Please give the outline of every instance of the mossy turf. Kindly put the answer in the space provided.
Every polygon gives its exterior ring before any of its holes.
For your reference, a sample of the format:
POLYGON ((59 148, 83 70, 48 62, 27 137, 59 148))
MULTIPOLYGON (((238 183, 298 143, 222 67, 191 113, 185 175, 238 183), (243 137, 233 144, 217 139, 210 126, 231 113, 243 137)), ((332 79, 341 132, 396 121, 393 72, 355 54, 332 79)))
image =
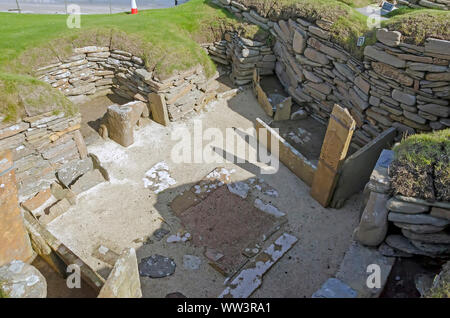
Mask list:
POLYGON ((428 200, 450 201, 450 127, 448 129, 427 133, 413 135, 406 138, 398 145, 394 147, 395 159, 390 170, 391 181, 394 194, 399 194, 407 196, 417 197, 428 200))
POLYGON ((438 277, 437 281, 431 289, 426 293, 425 297, 428 298, 450 298, 450 262, 447 262, 447 263, 443 265, 442 270, 438 277))
POLYGON ((402 13, 400 12, 388 20, 382 23, 382 26, 386 27, 390 30, 395 30, 401 32, 403 36, 403 41, 411 44, 420 45, 424 45, 426 38, 436 38, 450 41, 450 12, 448 11, 425 9, 407 10, 405 9, 402 13))
POLYGON ((76 111, 75 105, 60 92, 54 89, 49 85, 30 76, 4 73, 0 73, 0 122, 14 122, 19 119, 27 116, 26 109, 34 115, 38 114, 40 111, 45 112, 51 111, 55 114, 63 112, 67 115, 73 115, 76 111))

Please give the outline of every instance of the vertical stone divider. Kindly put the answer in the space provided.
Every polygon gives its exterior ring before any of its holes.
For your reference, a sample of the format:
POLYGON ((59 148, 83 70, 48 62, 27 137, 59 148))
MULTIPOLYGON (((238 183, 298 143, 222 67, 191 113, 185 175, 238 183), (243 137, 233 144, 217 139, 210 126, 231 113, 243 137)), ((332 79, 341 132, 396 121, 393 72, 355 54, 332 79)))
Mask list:
POLYGON ((318 165, 313 181, 310 193, 312 197, 320 203, 323 207, 327 207, 331 200, 338 178, 340 169, 346 157, 353 133, 357 124, 347 109, 335 104, 329 121, 324 141, 322 147, 318 165))
POLYGON ((11 150, 0 152, 0 266, 7 264, 14 260, 18 260, 30 263, 33 259, 35 254, 32 249, 29 237, 24 224, 22 215, 19 208, 18 195, 15 173, 11 150))
POLYGON ((165 102, 165 99, 158 94, 156 93, 150 93, 148 96, 150 107, 151 109, 152 119, 156 122, 162 125, 166 126, 170 123, 167 108, 167 106, 165 102))
POLYGON ((263 90, 260 84, 260 77, 259 73, 257 69, 255 69, 253 75, 253 90, 258 102, 265 112, 269 117, 273 117, 274 114, 272 104, 270 103, 266 94, 263 90))

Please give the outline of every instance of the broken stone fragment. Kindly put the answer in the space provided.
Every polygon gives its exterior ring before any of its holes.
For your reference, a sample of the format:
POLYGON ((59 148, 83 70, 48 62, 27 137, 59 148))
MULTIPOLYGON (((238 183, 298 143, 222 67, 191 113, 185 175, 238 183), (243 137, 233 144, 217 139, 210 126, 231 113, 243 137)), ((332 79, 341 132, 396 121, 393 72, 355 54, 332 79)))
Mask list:
POLYGON ((297 238, 284 232, 277 240, 266 249, 251 263, 236 276, 230 284, 219 296, 219 298, 248 298, 262 283, 262 277, 275 263, 283 257, 283 256, 298 240, 297 238))
POLYGON ((243 199, 246 199, 248 195, 250 188, 248 184, 244 182, 236 182, 227 185, 228 189, 230 192, 239 196, 243 199))
POLYGON ((15 260, 1 267, 0 268, 0 292, 11 298, 47 298, 47 285, 46 280, 42 274, 33 266, 17 260, 15 260))
POLYGON ((279 209, 272 205, 268 203, 265 203, 261 200, 257 198, 254 202, 254 207, 260 210, 273 216, 278 218, 279 217, 285 216, 285 213, 279 210, 279 209))
POLYGON ((139 265, 139 273, 141 276, 145 276, 153 278, 161 278, 166 277, 171 275, 175 272, 176 266, 174 260, 168 257, 163 256, 156 254, 149 257, 142 259, 139 265))
POLYGON ((93 169, 93 163, 91 158, 87 158, 80 160, 73 160, 68 163, 58 170, 56 174, 59 181, 67 188, 80 176, 93 169))

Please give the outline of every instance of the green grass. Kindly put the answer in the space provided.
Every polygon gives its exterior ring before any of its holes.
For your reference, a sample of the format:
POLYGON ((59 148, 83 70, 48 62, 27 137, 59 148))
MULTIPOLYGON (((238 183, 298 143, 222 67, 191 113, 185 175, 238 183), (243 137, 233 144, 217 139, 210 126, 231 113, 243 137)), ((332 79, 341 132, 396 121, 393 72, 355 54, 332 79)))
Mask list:
POLYGON ((415 134, 406 138, 398 145, 394 148, 395 158, 401 162, 410 164, 419 168, 425 168, 430 166, 441 160, 443 156, 450 156, 450 128, 430 133, 415 134))
POLYGON ((55 113, 63 112, 67 115, 73 115, 76 111, 75 107, 62 93, 57 90, 53 89, 50 85, 29 76, 5 73, 0 73, 0 102, 0 121, 9 122, 13 122, 20 118, 26 117, 25 109, 24 105, 33 105, 32 110, 38 113, 40 109, 45 107, 46 111, 51 111, 55 113))
MULTIPOLYGON (((210 5, 208 0, 192 0, 187 3, 173 8, 142 11, 137 15, 123 13, 111 15, 81 15, 81 29, 69 29, 66 24, 67 17, 63 15, 21 14, 0 13, 0 97, 0 113, 5 121, 12 121, 23 116, 24 111, 17 93, 19 89, 25 86, 29 91, 34 84, 40 89, 44 87, 42 83, 29 78, 12 74, 33 74, 32 70, 39 66, 47 65, 54 61, 70 55, 73 48, 88 45, 99 45, 128 51, 143 58, 146 63, 146 67, 162 79, 171 75, 176 71, 182 71, 201 64, 208 77, 215 73, 215 65, 198 43, 219 40, 225 30, 237 29, 243 36, 250 37, 257 36, 263 32, 259 27, 236 20, 227 11, 210 5)), ((50 94, 49 99, 41 102, 52 103, 57 102, 62 103, 61 108, 65 109, 67 103, 60 99, 60 95, 50 94)))
POLYGON ((403 41, 412 44, 419 45, 423 45, 426 39, 430 37, 446 40, 450 40, 450 12, 448 11, 428 9, 401 9, 393 11, 392 16, 389 20, 383 22, 382 26, 391 30, 395 30, 401 32, 403 36, 403 41), (398 13, 394 14, 395 11, 399 11, 398 13))
POLYGON ((368 27, 367 22, 367 17, 355 10, 354 7, 363 7, 374 2, 370 0, 273 0, 241 0, 244 4, 255 9, 261 14, 273 20, 301 17, 306 20, 312 22, 319 20, 325 20, 333 23, 330 30, 332 41, 340 45, 350 53, 359 58, 363 58, 363 53, 364 47, 356 47, 357 40, 361 35, 366 37, 365 45, 371 45, 376 41, 375 36, 375 32, 368 27))
POLYGON ((183 70, 199 64, 203 65, 208 73, 213 73, 214 65, 196 41, 209 41, 227 24, 238 23, 229 17, 223 10, 218 10, 206 4, 206 0, 193 0, 185 4, 173 8, 142 11, 137 15, 132 15, 125 13, 110 15, 81 15, 81 29, 69 29, 66 25, 66 15, 41 15, 0 13, 0 35, 0 67, 6 67, 10 71, 23 71, 16 62, 20 55, 31 48, 43 47, 46 54, 39 53, 41 60, 43 55, 53 58, 67 52, 63 46, 70 47, 72 43, 80 45, 84 43, 109 43, 110 31, 116 34, 117 39, 113 42, 113 46, 130 48, 147 55, 148 67, 163 75, 169 74, 176 70, 183 70), (135 42, 131 43, 128 35, 132 35, 135 42))

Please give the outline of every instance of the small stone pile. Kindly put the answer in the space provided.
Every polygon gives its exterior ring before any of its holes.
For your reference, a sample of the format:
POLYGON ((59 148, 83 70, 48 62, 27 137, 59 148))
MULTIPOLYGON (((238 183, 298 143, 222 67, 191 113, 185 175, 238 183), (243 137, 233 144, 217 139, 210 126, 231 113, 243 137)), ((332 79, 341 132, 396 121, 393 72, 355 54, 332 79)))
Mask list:
POLYGON ((169 77, 158 76, 146 69, 142 59, 128 52, 107 47, 88 46, 73 49, 74 55, 46 66, 36 69, 34 75, 58 89, 75 102, 84 100, 85 96, 102 96, 113 92, 121 97, 131 100, 136 100, 149 103, 149 94, 155 93, 161 96, 164 100, 170 120, 176 121, 195 109, 199 110, 215 96, 215 86, 211 84, 217 75, 212 78, 207 78, 200 66, 185 71, 179 72, 169 77))
POLYGON ((412 8, 429 8, 434 9, 449 10, 450 8, 450 2, 447 0, 398 0, 398 4, 405 5, 412 8))
POLYGON ((411 45, 402 41, 401 32, 380 29, 376 31, 377 43, 365 47, 363 60, 357 59, 336 43, 331 42, 331 32, 332 22, 318 19, 314 23, 302 17, 286 20, 271 21, 236 1, 220 0, 217 4, 269 32, 277 40, 273 49, 276 57, 275 74, 296 103, 305 105, 313 117, 326 122, 335 103, 343 106, 349 109, 357 124, 351 146, 358 149, 377 137, 381 132, 393 126, 402 131, 414 132, 447 128, 450 124, 449 88, 450 84, 450 41, 428 38, 424 46, 411 45))
POLYGON ((419 255, 437 258, 448 258, 450 254, 450 234, 448 230, 450 222, 450 202, 430 202, 417 198, 400 196, 390 197, 391 191, 388 170, 393 158, 393 152, 384 149, 365 189, 366 203, 359 225, 354 234, 355 240, 365 245, 374 247, 379 246, 379 251, 386 256, 410 257, 414 255, 419 255))

